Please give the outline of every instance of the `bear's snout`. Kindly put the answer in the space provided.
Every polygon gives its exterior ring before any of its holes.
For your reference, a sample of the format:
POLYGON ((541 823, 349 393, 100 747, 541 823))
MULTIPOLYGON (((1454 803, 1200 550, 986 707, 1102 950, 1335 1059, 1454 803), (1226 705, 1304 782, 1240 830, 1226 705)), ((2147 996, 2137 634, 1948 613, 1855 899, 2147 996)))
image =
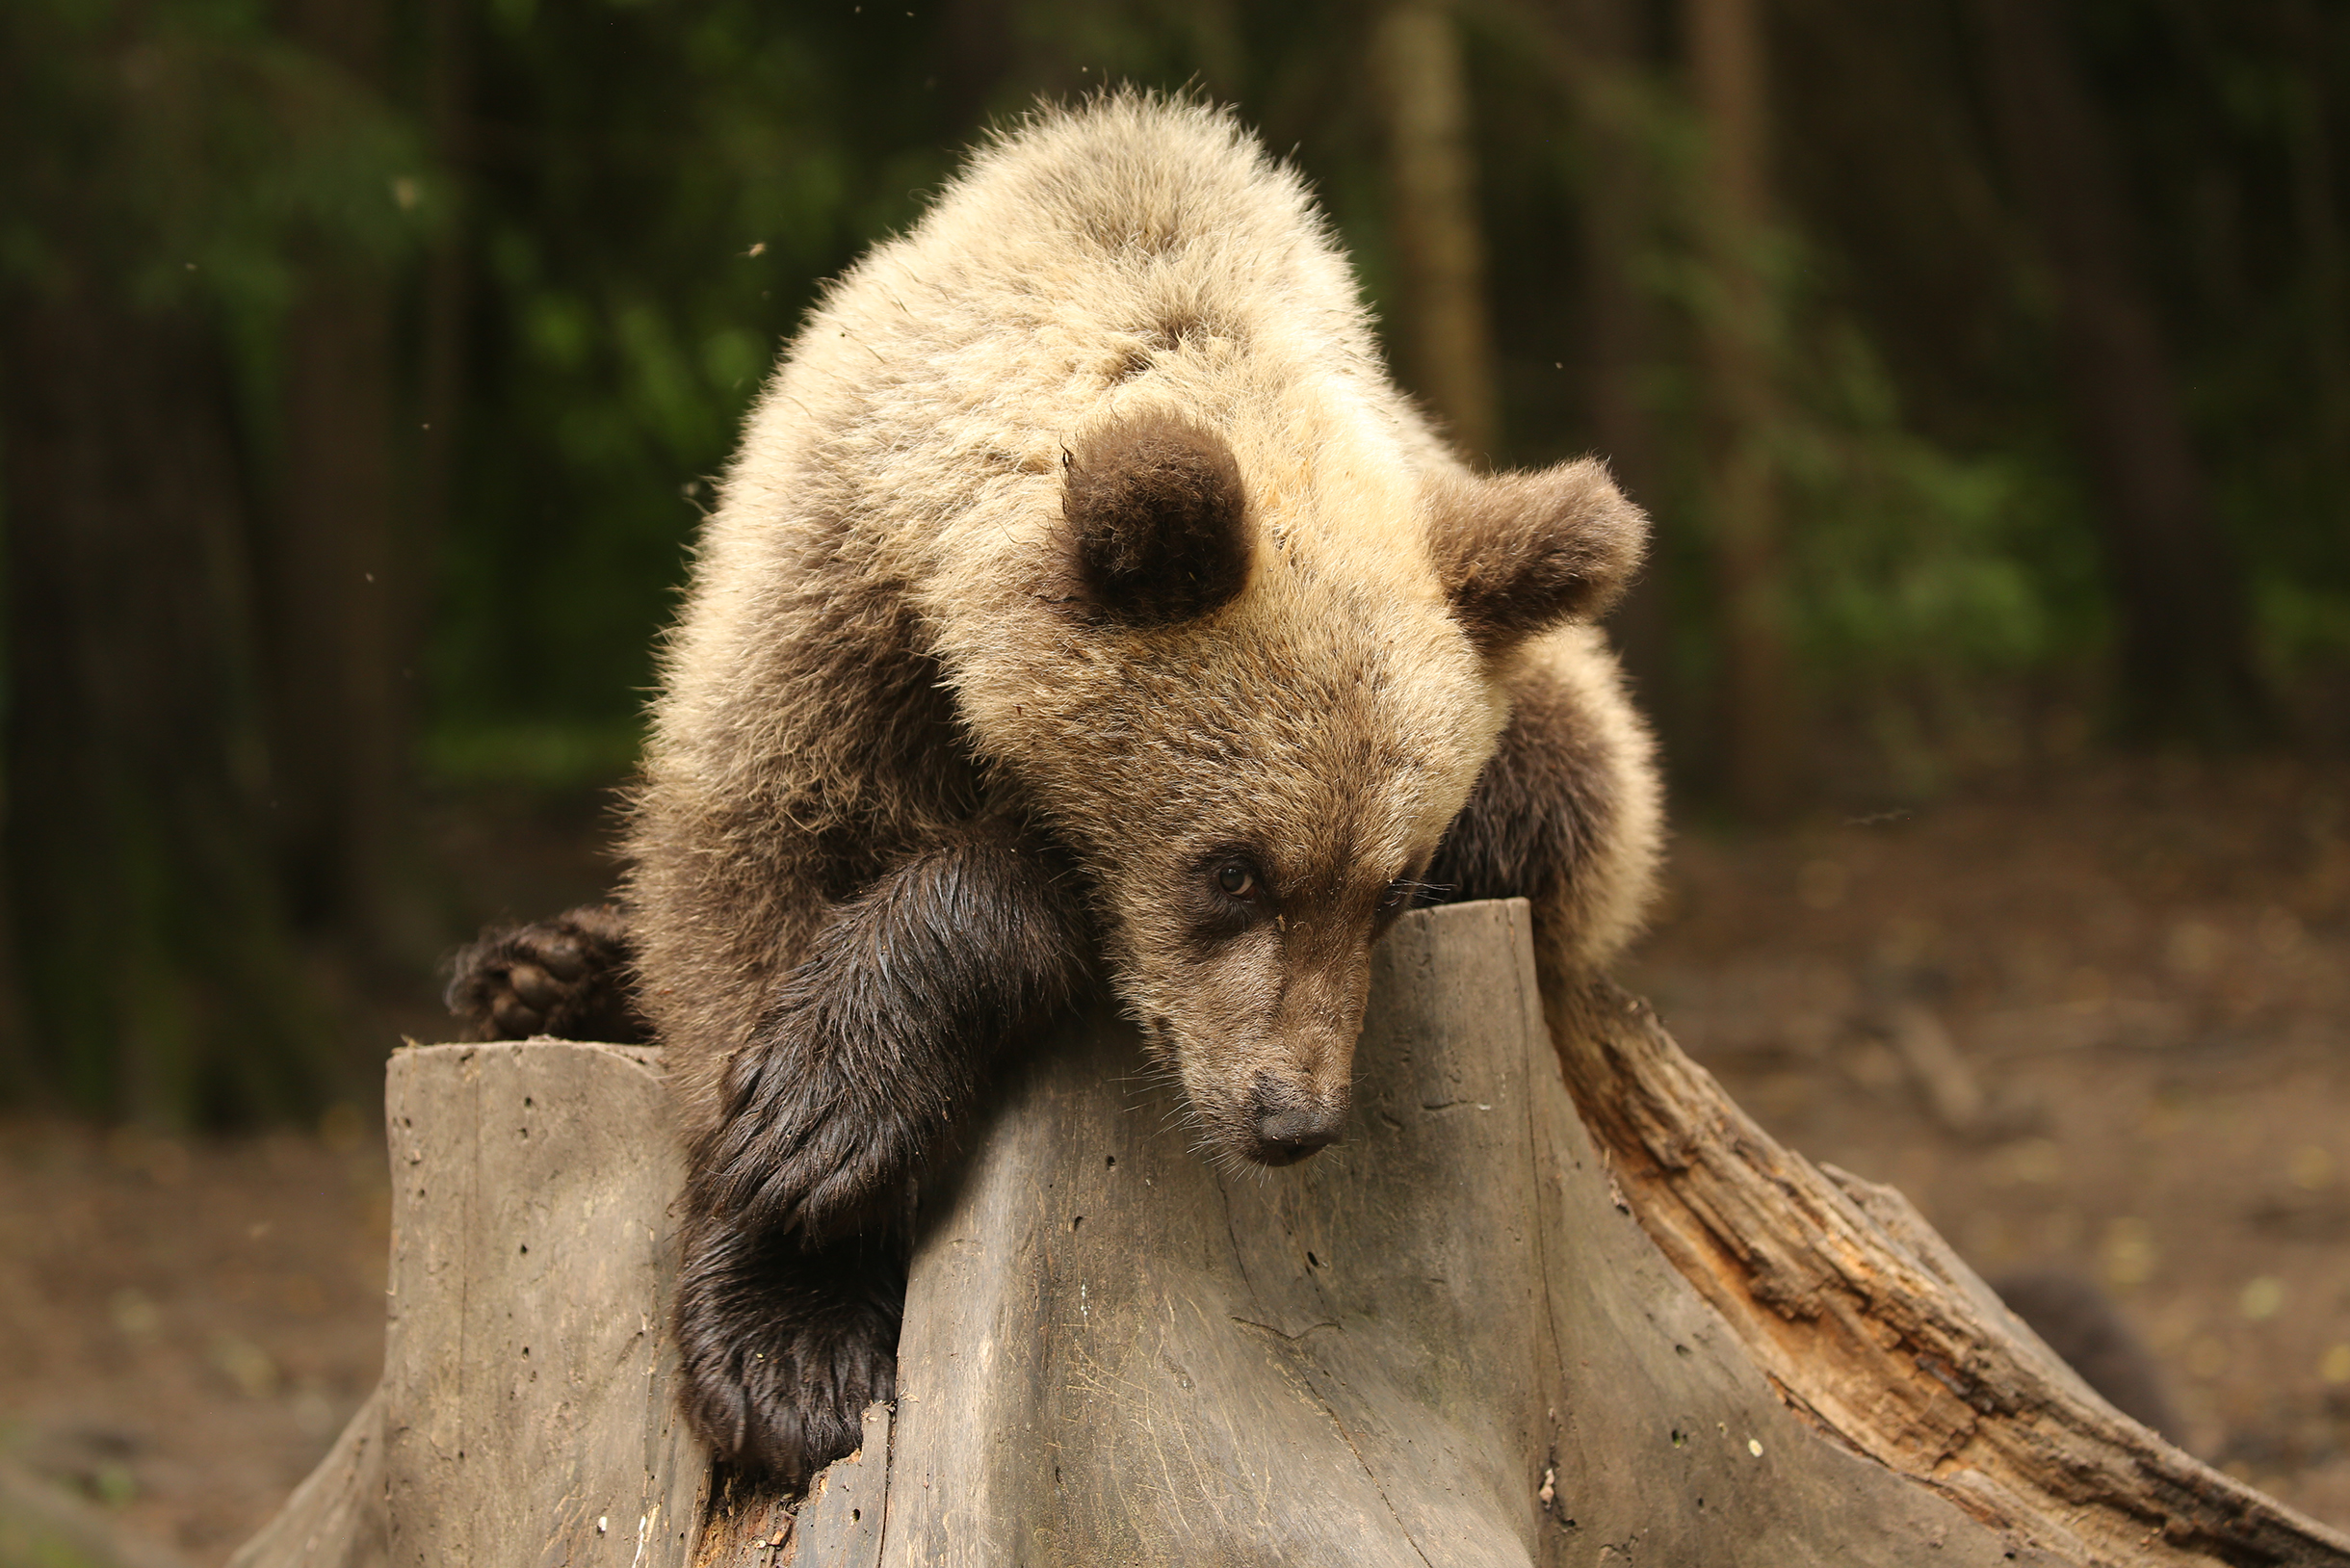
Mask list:
POLYGON ((1251 1125, 1256 1142, 1246 1152, 1255 1162, 1271 1166, 1290 1165, 1337 1141, 1343 1134, 1350 1097, 1347 1086, 1342 1085, 1335 1094, 1316 1094, 1283 1083, 1268 1074, 1259 1074, 1254 1085, 1251 1125))

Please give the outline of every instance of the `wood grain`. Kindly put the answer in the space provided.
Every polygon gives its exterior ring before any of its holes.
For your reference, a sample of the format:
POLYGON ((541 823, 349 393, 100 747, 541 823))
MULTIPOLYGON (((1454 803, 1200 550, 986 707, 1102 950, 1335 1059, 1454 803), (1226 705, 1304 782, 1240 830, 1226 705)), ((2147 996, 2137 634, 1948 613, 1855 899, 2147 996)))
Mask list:
POLYGON ((1539 1008, 1524 904, 1465 905, 1408 917, 1383 946, 1357 1065, 1356 1113, 1343 1144, 1291 1170, 1215 1172, 1191 1154, 1175 1099, 1149 1080, 1133 1034, 1107 1018, 1075 1029, 1012 1085, 965 1170, 942 1186, 912 1269, 881 1561, 890 1565, 1345 1562, 1414 1565, 1606 1561, 1896 1563, 2032 1561, 2029 1546, 1823 1438, 1793 1414, 1622 1208, 1563 1091, 1539 1008))
POLYGON ((1983 1525, 2015 1531, 2070 1562, 2088 1564, 2350 1564, 2350 1539, 2202 1463, 2109 1406, 2043 1346, 1895 1190, 1815 1166, 1773 1141, 1674 1043, 1646 1004, 1605 984, 1548 999, 1566 1080, 1595 1137, 1611 1152, 1623 1191, 1653 1241, 1713 1309, 1725 1330, 1790 1406, 1826 1433, 1963 1508, 1983 1525))
POLYGON ((393 1241, 383 1392, 389 1561, 394 1564, 614 1564, 620 1568, 684 1568, 697 1523, 706 1463, 676 1411, 665 1327, 672 1268, 665 1215, 682 1178, 657 1058, 640 1049, 535 1043, 415 1047, 394 1055, 387 1077, 387 1128, 393 1173, 393 1241))

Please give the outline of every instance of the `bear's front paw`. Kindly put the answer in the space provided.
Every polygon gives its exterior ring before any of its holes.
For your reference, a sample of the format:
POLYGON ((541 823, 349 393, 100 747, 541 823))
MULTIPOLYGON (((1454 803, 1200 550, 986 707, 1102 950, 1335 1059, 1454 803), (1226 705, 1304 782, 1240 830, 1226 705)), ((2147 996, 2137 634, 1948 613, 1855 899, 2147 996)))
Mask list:
POLYGON ((683 1410, 716 1454, 744 1468, 766 1473, 793 1491, 803 1490, 820 1469, 858 1448, 865 1406, 894 1398, 897 1344, 905 1283, 901 1249, 892 1237, 861 1237, 811 1253, 785 1238, 717 1234, 690 1243, 679 1286, 675 1323, 681 1362, 683 1410))
POLYGON ((492 932, 456 954, 444 1000, 468 1039, 514 1039, 544 1033, 563 1038, 616 1043, 644 1043, 651 1035, 628 990, 630 954, 623 917, 610 906, 586 906, 552 920, 492 932))

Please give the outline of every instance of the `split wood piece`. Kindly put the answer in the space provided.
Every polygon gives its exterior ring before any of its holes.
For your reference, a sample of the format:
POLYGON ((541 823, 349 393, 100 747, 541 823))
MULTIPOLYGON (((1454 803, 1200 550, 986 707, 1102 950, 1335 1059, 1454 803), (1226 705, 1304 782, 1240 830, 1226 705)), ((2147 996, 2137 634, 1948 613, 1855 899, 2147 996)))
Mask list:
POLYGON ((1808 1162, 1774 1142, 1674 1042, 1645 1003, 1606 984, 1546 998, 1569 1090, 1638 1220, 1789 1405, 1825 1433, 1954 1503, 1986 1526, 2012 1531, 2068 1562, 2099 1564, 2350 1564, 2350 1539, 2196 1460, 2108 1405, 2045 1346, 1895 1190, 1808 1162))

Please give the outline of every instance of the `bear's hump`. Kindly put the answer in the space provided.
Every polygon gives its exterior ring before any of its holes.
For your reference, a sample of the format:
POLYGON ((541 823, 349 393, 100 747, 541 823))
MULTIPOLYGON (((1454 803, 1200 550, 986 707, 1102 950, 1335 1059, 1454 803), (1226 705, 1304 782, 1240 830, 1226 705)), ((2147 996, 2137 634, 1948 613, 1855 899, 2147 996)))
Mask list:
POLYGON ((1068 243, 1112 254, 1150 256, 1238 230, 1260 238, 1325 236, 1308 192, 1296 174, 1268 156, 1229 110, 1131 91, 1103 94, 1073 108, 1042 108, 990 140, 933 209, 932 219, 945 227, 967 216, 999 223, 1024 222, 1068 243))

